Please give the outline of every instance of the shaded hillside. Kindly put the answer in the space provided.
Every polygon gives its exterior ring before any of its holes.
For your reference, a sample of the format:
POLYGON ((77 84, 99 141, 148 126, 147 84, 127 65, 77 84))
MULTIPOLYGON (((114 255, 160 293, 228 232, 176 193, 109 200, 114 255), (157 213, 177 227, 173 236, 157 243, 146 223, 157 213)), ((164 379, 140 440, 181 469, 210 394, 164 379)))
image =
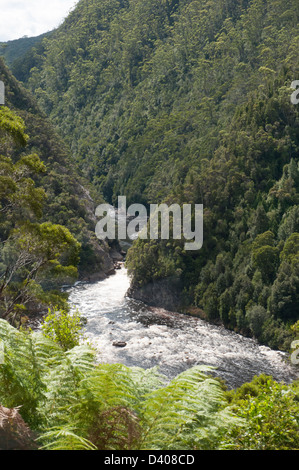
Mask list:
POLYGON ((36 46, 41 42, 43 38, 50 36, 51 32, 50 32, 34 37, 22 37, 22 38, 5 42, 0 42, 0 54, 4 59, 7 65, 13 68, 14 62, 21 58, 23 59, 24 55, 31 49, 36 46))
MULTIPOLYGON (((13 289, 13 282, 20 294, 25 284, 37 283, 35 289, 39 290, 39 284, 45 292, 56 289, 62 284, 94 275, 100 278, 113 271, 113 262, 109 255, 109 245, 100 245, 94 234, 95 220, 94 211, 95 205, 84 179, 78 175, 75 166, 71 163, 67 149, 45 116, 39 109, 33 97, 19 84, 0 60, 0 78, 5 84, 6 106, 0 108, 1 193, 1 210, 0 231, 2 246, 0 256, 1 284, 0 302, 9 303, 7 299, 11 297, 7 289, 13 289), (49 271, 41 280, 33 279, 34 266, 45 261, 44 257, 36 258, 37 240, 47 235, 39 230, 45 230, 48 237, 52 229, 53 244, 57 242, 55 230, 58 236, 67 237, 61 246, 63 254, 63 245, 70 243, 79 248, 77 255, 68 261, 78 270, 78 275, 74 269, 64 271, 62 267, 68 258, 61 254, 61 267, 57 264, 55 273, 49 271), (22 261, 14 258, 21 255, 23 248, 28 254, 32 251, 24 246, 30 231, 35 254, 24 265, 32 263, 32 272, 27 268, 20 273, 16 267, 22 261), (16 243, 18 247, 15 255, 12 254, 16 243), (2 290, 6 291, 6 297, 2 297, 2 290)), ((19 310, 25 298, 18 299, 19 310)), ((59 301, 59 297, 52 296, 52 301, 59 301)), ((33 305, 31 301, 31 311, 37 308, 33 305)), ((36 298, 45 297, 38 294, 36 298)), ((49 251, 51 242, 49 238, 49 251)))

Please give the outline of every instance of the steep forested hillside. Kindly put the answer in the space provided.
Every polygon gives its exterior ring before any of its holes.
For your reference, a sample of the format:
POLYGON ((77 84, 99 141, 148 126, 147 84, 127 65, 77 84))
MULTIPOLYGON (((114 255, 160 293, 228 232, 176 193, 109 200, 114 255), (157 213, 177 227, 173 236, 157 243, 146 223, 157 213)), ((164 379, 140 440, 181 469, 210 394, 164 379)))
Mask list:
POLYGON ((75 171, 75 166, 71 163, 65 146, 28 92, 15 80, 2 61, 0 61, 0 78, 5 84, 6 105, 0 107, 0 238, 1 242, 0 255, 0 316, 9 319, 18 319, 24 314, 43 310, 52 305, 59 306, 64 305, 64 297, 59 290, 60 286, 96 272, 103 274, 113 269, 113 263, 109 256, 109 246, 100 246, 94 235, 94 202, 84 185, 86 181, 75 171))
POLYGON ((15 63, 20 59, 23 61, 24 56, 34 47, 37 47, 44 37, 50 36, 51 32, 47 32, 49 33, 42 34, 38 36, 32 37, 28 37, 26 36, 19 39, 9 41, 0 43, 0 54, 5 60, 6 64, 13 68, 15 63))
POLYGON ((198 252, 186 254, 180 242, 136 242, 128 257, 128 266, 134 289, 163 278, 179 278, 182 284, 183 304, 188 309, 190 305, 203 311, 206 319, 221 321, 228 327, 253 336, 273 347, 287 347, 293 334, 291 328, 298 319, 299 293, 298 252, 299 248, 298 195, 299 176, 298 165, 298 107, 291 103, 291 81, 299 79, 298 34, 299 3, 295 0, 81 0, 62 26, 21 62, 19 76, 32 91, 70 148, 75 162, 105 200, 115 203, 118 195, 126 195, 129 201, 147 204, 160 201, 204 204, 204 247, 198 252))

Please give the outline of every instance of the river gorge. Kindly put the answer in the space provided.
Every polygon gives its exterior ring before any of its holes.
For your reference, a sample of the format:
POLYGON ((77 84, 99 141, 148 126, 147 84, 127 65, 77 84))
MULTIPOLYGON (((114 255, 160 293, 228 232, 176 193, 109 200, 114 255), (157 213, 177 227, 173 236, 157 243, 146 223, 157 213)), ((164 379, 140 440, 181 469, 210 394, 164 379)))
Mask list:
POLYGON ((273 376, 276 380, 288 383, 299 376, 298 368, 290 363, 288 355, 260 345, 254 340, 227 330, 220 326, 212 325, 200 319, 161 309, 149 307, 143 303, 127 297, 130 281, 125 268, 122 264, 115 274, 101 281, 92 283, 80 282, 68 289, 70 305, 86 318, 85 335, 98 352, 98 361, 104 363, 121 363, 127 366, 134 366, 146 368, 158 367, 159 371, 170 379, 192 366, 203 364, 215 367, 213 374, 224 380, 229 389, 237 387, 250 380, 255 376, 263 373, 273 376))

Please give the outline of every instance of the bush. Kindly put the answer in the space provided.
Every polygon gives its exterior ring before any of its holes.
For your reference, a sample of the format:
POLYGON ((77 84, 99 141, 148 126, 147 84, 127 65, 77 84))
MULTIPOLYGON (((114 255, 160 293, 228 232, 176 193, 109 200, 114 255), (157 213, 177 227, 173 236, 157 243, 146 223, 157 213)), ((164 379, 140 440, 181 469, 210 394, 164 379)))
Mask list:
POLYGON ((82 323, 80 315, 78 311, 71 313, 63 309, 51 311, 49 308, 48 314, 44 319, 41 327, 44 336, 54 341, 65 351, 69 350, 80 344, 80 340, 82 337, 82 323))
POLYGON ((255 377, 251 384, 245 384, 236 391, 227 393, 232 400, 232 410, 241 418, 245 419, 247 425, 244 427, 237 427, 228 434, 223 444, 223 448, 236 450, 299 450, 299 444, 298 426, 299 422, 299 406, 295 389, 286 385, 277 383, 271 378, 263 375, 259 377, 255 377))
POLYGON ((250 308, 246 314, 246 319, 248 322, 251 331, 253 335, 256 339, 260 339, 263 331, 263 327, 266 320, 269 318, 269 314, 267 312, 265 308, 259 305, 255 305, 250 308))

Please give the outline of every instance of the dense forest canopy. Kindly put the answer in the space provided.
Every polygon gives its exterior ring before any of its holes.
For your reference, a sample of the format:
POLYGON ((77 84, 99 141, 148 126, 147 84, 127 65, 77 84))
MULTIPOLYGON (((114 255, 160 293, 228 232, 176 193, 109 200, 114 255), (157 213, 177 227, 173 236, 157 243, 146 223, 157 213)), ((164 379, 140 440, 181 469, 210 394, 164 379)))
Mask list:
POLYGON ((254 336, 273 347, 286 347, 293 335, 291 328, 298 319, 298 183, 298 108, 290 102, 292 81, 299 77, 298 62, 298 28, 299 6, 297 0, 174 0, 170 1, 134 0, 80 1, 63 24, 24 57, 15 73, 35 95, 41 108, 46 112, 71 150, 74 159, 86 177, 107 202, 116 203, 118 195, 125 195, 130 202, 148 204, 157 202, 204 203, 204 247, 198 252, 187 254, 179 242, 137 242, 129 253, 128 264, 133 286, 140 287, 161 278, 181 278, 185 306, 191 305, 202 309, 209 320, 222 322, 230 328, 254 336))
POLYGON ((6 64, 12 68, 14 68, 14 63, 17 67, 18 60, 23 61, 23 57, 28 53, 29 54, 32 48, 36 46, 41 42, 43 38, 48 36, 52 33, 50 32, 33 37, 29 37, 25 36, 21 38, 0 43, 0 55, 4 57, 6 64))

